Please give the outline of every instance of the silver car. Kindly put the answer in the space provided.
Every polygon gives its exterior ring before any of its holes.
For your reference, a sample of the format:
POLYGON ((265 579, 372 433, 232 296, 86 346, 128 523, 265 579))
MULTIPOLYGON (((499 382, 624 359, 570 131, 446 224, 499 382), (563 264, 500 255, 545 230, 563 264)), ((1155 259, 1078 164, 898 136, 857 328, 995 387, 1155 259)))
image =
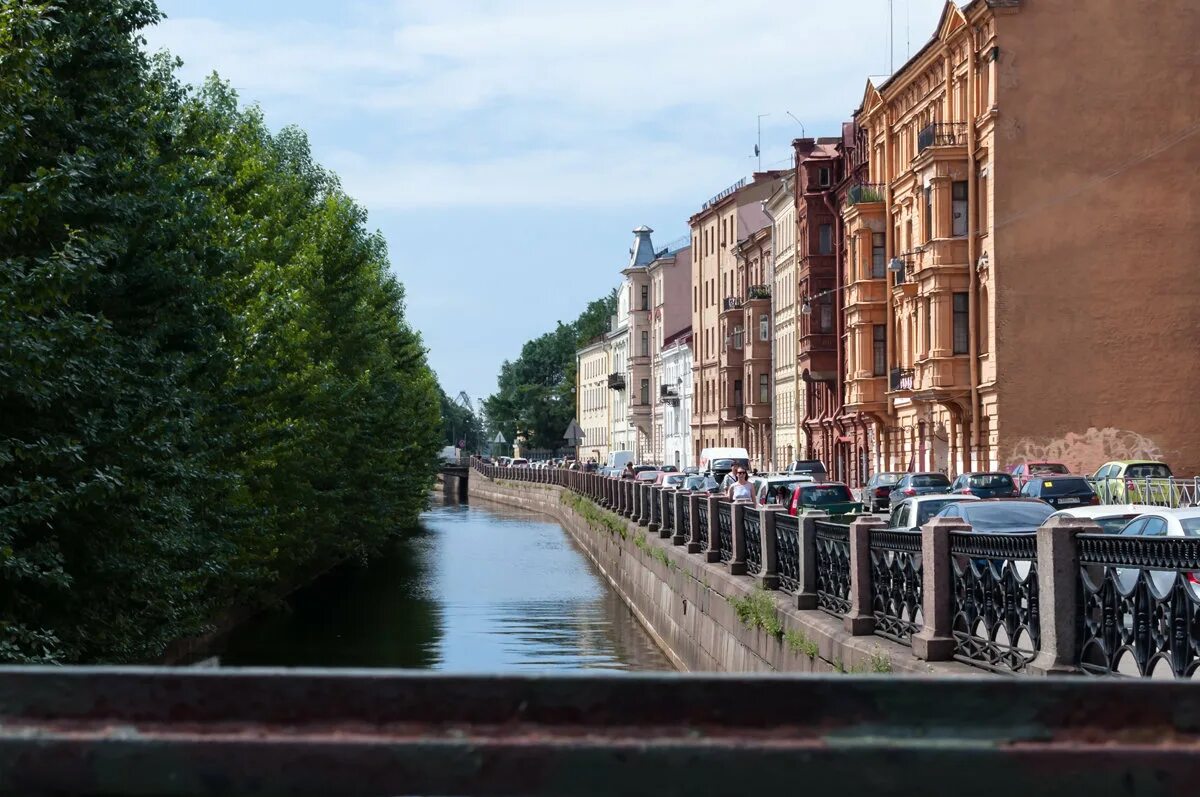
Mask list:
POLYGON ((937 494, 922 496, 908 497, 892 505, 888 523, 889 530, 918 530, 943 508, 951 504, 967 501, 979 501, 976 496, 964 494, 955 495, 945 494, 937 494))

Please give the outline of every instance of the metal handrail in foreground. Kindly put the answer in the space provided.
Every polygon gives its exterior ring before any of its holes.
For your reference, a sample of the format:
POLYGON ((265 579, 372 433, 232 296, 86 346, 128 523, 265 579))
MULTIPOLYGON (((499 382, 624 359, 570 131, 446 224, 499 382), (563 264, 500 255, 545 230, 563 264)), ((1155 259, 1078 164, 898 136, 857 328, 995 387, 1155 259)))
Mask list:
POLYGON ((1035 657, 1040 648, 1040 616, 1037 565, 1037 542, 1035 534, 994 534, 974 532, 951 532, 950 546, 953 586, 952 626, 955 643, 955 658, 973 665, 998 671, 1021 672, 1035 657))
POLYGON ((922 574, 922 537, 919 531, 871 530, 870 539, 872 610, 875 621, 874 633, 911 646, 911 637, 923 628, 922 600, 923 593, 922 574))
POLYGON ((850 568, 849 526, 843 524, 826 521, 815 521, 817 600, 818 607, 836 616, 843 616, 850 608, 851 573, 850 568))
POLYGON ((732 529, 732 504, 725 501, 719 501, 717 506, 718 544, 719 560, 726 563, 732 560, 733 552, 732 529))
POLYGON ((185 797, 288 795, 335 797, 414 794, 585 797, 608 793, 647 797, 774 793, 794 788, 800 763, 805 781, 824 790, 889 797, 928 791, 930 773, 960 773, 971 778, 973 795, 1057 795, 1066 790, 1109 795, 1119 783, 1142 795, 1180 795, 1193 788, 1199 739, 1193 684, 1069 678, 1012 679, 804 676, 640 674, 617 678, 601 676, 464 676, 388 671, 0 668, 0 794, 89 794, 185 797))
POLYGON ((798 591, 800 584, 799 541, 799 528, 798 517, 780 511, 775 517, 776 552, 779 584, 780 588, 789 592, 798 591))

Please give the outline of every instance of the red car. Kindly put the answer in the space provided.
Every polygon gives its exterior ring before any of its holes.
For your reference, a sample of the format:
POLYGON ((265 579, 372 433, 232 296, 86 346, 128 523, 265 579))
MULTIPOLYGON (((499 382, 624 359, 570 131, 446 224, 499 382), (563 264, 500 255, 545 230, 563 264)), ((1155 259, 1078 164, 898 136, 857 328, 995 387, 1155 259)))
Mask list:
POLYGON ((1010 475, 1012 476, 1018 490, 1033 477, 1046 474, 1063 475, 1069 474, 1071 472, 1064 463, 1043 461, 1044 462, 1027 462, 1014 466, 1010 470, 1010 475))

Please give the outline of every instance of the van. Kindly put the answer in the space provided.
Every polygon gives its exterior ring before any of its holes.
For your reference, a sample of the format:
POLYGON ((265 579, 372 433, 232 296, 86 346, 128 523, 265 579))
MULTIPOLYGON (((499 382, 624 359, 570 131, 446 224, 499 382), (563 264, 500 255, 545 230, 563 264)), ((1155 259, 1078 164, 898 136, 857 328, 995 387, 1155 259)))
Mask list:
POLYGON ((634 458, 634 451, 618 451, 610 452, 608 456, 607 463, 608 467, 614 468, 619 472, 623 470, 626 464, 632 462, 634 458))
POLYGON ((749 455, 746 448, 726 447, 703 448, 698 462, 701 472, 709 471, 719 481, 737 465, 749 469, 749 455))

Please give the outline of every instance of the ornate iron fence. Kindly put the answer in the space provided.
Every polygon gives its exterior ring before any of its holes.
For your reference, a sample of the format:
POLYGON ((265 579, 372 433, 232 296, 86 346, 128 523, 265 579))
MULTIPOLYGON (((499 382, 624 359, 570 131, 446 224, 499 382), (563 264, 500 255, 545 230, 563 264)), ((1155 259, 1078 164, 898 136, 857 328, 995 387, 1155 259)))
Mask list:
POLYGON ((1040 641, 1036 535, 1030 534, 993 534, 973 532, 957 532, 950 535, 953 587, 953 614, 952 631, 955 641, 955 658, 975 666, 997 671, 1021 672, 1039 651, 1040 641))
POLYGON ((911 645, 911 637, 923 628, 922 603, 922 538, 920 532, 875 530, 870 535, 872 609, 875 620, 875 633, 907 645, 911 645))
POLYGON ((661 526, 662 519, 661 504, 661 492, 651 487, 648 491, 649 495, 650 509, 650 521, 656 525, 661 526))
POLYGON ((1200 667, 1200 539, 1179 537, 1124 537, 1109 535, 1078 535, 1081 595, 1080 667, 1089 674, 1110 675, 1194 677, 1200 667))
POLYGON ((678 534, 690 535, 691 526, 690 519, 690 503, 687 496, 684 496, 677 506, 678 512, 678 528, 676 532, 678 534))
POLYGON ((775 526, 777 569, 780 588, 793 593, 799 589, 800 576, 799 563, 799 532, 798 517, 779 511, 775 516, 775 526))
POLYGON ((719 558, 721 562, 728 562, 732 560, 733 553, 731 507, 730 503, 721 501, 717 505, 718 543, 719 558))
POLYGON ((696 516, 697 523, 699 527, 699 540, 703 550, 708 548, 708 502, 705 496, 702 495, 697 505, 696 516))
POLYGON ((743 525, 743 533, 747 573, 751 575, 759 575, 762 571, 762 541, 760 517, 757 509, 752 506, 748 506, 742 511, 743 525))
POLYGON ((818 607, 836 616, 842 616, 850 609, 850 588, 851 582, 849 536, 849 529, 847 525, 817 520, 815 537, 817 566, 816 571, 818 607))

